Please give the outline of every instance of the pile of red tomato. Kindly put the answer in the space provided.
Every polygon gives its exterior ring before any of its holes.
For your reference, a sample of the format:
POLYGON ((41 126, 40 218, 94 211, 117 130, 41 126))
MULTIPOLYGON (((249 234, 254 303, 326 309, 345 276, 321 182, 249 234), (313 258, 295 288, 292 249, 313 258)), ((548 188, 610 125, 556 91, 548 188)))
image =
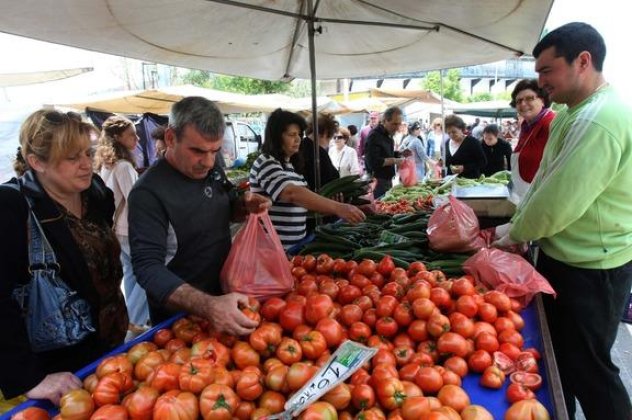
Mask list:
POLYGON ((61 399, 60 418, 79 419, 261 419, 284 410, 285 401, 310 379, 344 340, 350 339, 378 349, 374 357, 350 377, 307 408, 299 417, 305 420, 368 419, 493 419, 492 415, 483 407, 471 404, 469 396, 461 386, 462 378, 471 371, 481 373, 481 386, 499 389, 509 376, 511 383, 505 396, 512 405, 505 414, 505 419, 549 419, 548 411, 536 400, 533 392, 542 384, 538 369, 539 353, 534 349, 525 349, 520 331, 524 324, 518 302, 497 291, 486 291, 475 285, 471 276, 448 280, 440 271, 428 271, 421 262, 412 263, 407 271, 396 267, 388 256, 379 262, 335 260, 326 255, 292 258, 292 273, 296 280, 296 289, 283 298, 273 297, 260 304, 254 299, 241 311, 261 324, 249 337, 236 338, 213 333, 207 321, 193 317, 180 318, 171 328, 157 331, 151 341, 139 343, 126 353, 103 359, 95 373, 84 379, 84 389, 71 391, 61 399))

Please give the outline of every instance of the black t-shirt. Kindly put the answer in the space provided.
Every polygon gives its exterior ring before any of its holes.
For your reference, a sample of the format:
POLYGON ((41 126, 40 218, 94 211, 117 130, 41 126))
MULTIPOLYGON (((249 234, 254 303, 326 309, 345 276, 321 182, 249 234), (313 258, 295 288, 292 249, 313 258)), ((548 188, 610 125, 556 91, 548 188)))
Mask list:
MULTIPOLYGON (((303 163, 302 169, 299 165, 294 164, 295 160, 292 162, 298 174, 303 175, 309 187, 313 191, 315 191, 315 182, 314 169, 315 165, 314 152, 314 141, 307 137, 302 140, 298 154, 302 155, 303 163)), ((320 183, 321 187, 331 181, 340 178, 339 172, 332 163, 327 150, 319 146, 320 183)))
POLYGON ((498 142, 492 146, 488 146, 483 140, 482 144, 482 148, 486 158, 487 162, 486 166, 482 169, 485 176, 490 176, 497 172, 504 170, 511 170, 511 163, 510 165, 512 150, 511 145, 505 140, 498 138, 498 142))

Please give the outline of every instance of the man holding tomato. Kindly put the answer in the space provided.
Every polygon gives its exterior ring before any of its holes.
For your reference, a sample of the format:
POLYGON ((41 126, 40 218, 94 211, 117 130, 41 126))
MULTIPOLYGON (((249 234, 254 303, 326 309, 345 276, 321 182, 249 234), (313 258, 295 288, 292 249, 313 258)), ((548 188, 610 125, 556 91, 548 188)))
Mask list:
POLYGON ((239 305, 248 306, 248 297, 237 292, 221 296, 219 273, 231 247, 230 221, 242 218, 248 212, 258 212, 269 208, 271 204, 267 198, 247 192, 240 198, 215 160, 221 150, 225 125, 222 113, 211 101, 200 97, 188 97, 174 104, 171 111, 169 125, 165 131, 166 152, 164 158, 144 173, 129 195, 129 233, 133 268, 139 282, 147 292, 152 322, 156 324, 183 310, 209 320, 215 330, 237 336, 251 333, 258 324, 240 312, 239 305))
POLYGON ((595 29, 585 23, 570 23, 551 32, 541 40, 534 50, 540 87, 548 91, 552 101, 567 105, 553 121, 541 165, 529 190, 509 225, 498 230, 508 232, 494 244, 504 247, 520 242, 539 241, 540 251, 536 267, 550 282, 558 294, 557 298, 543 297, 569 417, 575 418, 575 397, 579 400, 587 419, 631 419, 630 398, 619 376, 619 369, 611 360, 610 352, 616 337, 619 320, 632 283, 632 111, 614 92, 601 73, 606 50, 604 40, 595 29))

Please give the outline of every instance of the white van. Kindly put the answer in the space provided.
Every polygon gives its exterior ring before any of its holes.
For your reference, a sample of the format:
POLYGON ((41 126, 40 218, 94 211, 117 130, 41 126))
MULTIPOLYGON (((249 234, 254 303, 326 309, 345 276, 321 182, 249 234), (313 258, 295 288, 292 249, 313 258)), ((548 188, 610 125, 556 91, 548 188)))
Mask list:
POLYGON ((232 121, 226 120, 226 129, 224 135, 222 150, 222 154, 224 159, 225 167, 230 168, 239 157, 244 163, 248 154, 259 150, 262 140, 261 135, 257 134, 250 125, 239 121, 232 121))

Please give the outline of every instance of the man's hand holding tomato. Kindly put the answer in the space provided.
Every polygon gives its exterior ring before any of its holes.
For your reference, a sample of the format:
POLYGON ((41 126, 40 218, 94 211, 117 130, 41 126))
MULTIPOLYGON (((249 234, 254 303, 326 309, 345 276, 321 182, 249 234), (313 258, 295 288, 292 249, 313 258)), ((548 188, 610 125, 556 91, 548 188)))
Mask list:
POLYGON ((212 326, 216 331, 226 333, 235 336, 243 336, 252 333, 258 325, 257 322, 249 318, 241 311, 240 306, 244 307, 248 306, 248 296, 238 293, 231 293, 221 296, 214 296, 210 297, 211 303, 203 309, 212 326))
POLYGON ((82 384, 81 380, 70 372, 60 372, 47 375, 40 383, 25 394, 29 399, 47 399, 57 406, 59 405, 61 397, 69 391, 75 389, 81 388, 82 384))

